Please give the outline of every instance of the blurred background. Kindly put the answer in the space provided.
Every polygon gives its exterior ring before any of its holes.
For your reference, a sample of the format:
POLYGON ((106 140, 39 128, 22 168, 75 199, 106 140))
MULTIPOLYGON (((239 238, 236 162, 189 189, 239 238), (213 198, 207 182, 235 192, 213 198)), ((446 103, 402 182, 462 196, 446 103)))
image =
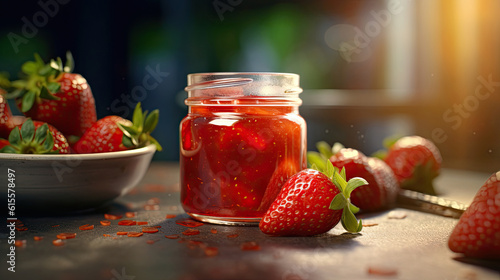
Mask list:
POLYGON ((75 72, 81 73, 90 84, 96 100, 98 117, 113 114, 129 118, 134 104, 140 101, 145 109, 159 108, 161 113, 160 125, 154 135, 164 147, 164 151, 155 155, 155 160, 178 161, 178 124, 188 111, 183 102, 185 96, 186 74, 199 72, 258 71, 291 72, 300 74, 303 89, 301 113, 308 123, 308 146, 312 150, 316 141, 340 142, 369 154, 381 148, 383 138, 395 134, 404 135, 417 134, 433 140, 442 152, 445 167, 491 172, 500 170, 500 18, 500 0, 469 1, 465 0, 340 0, 298 1, 243 0, 121 1, 42 0, 38 1, 3 1, 0 13, 0 71, 7 71, 15 79, 23 62, 32 59, 36 51, 47 61, 70 50, 75 58, 75 72), (144 84, 145 77, 153 77, 153 86, 144 84))

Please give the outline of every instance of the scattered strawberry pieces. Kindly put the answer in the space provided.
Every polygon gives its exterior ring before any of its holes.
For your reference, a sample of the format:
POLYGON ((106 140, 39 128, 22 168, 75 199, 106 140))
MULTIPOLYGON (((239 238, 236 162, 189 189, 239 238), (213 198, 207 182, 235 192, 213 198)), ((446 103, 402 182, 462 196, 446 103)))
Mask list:
POLYGON ((192 229, 188 229, 183 232, 181 233, 184 235, 190 236, 192 235, 196 235, 200 234, 200 231, 198 230, 192 229))
POLYGON ((107 220, 103 220, 99 222, 101 223, 100 224, 103 226, 110 226, 111 222, 107 220))
POLYGON ((357 221, 352 211, 358 210, 350 202, 349 198, 352 191, 359 187, 367 184, 366 180, 359 178, 353 178, 347 182, 344 169, 339 173, 329 160, 325 160, 326 169, 324 173, 313 169, 305 169, 292 176, 285 184, 277 197, 260 222, 259 227, 264 233, 275 236, 309 236, 324 233, 330 230, 342 220, 342 224, 347 231, 353 233, 361 231, 362 223, 357 221))
POLYGON ((29 229, 27 227, 23 226, 16 226, 16 230, 19 231, 26 231, 29 229))
POLYGON ((217 234, 218 233, 217 229, 213 228, 211 228, 210 232, 213 234, 217 234))
POLYGON ((139 237, 143 235, 143 233, 141 232, 128 232, 127 235, 129 237, 139 237))
POLYGON ((178 220, 177 219, 176 224, 188 227, 198 227, 204 225, 204 223, 200 222, 187 218, 188 219, 184 219, 178 220))
POLYGON ((180 236, 176 234, 172 235, 165 235, 165 238, 172 239, 178 239, 180 236))
POLYGON ((86 224, 79 227, 79 229, 83 231, 86 230, 90 230, 94 229, 94 225, 86 224))
POLYGON ((386 276, 395 276, 398 274, 398 270, 394 268, 387 267, 381 266, 369 266, 367 271, 369 275, 386 276))
POLYGON ((15 246, 18 247, 22 247, 26 246, 27 242, 26 240, 15 240, 15 246))
POLYGON ((61 234, 57 234, 57 238, 60 239, 71 239, 75 238, 77 234, 75 233, 59 233, 61 234))
POLYGON ((115 234, 120 235, 127 235, 128 233, 129 232, 124 232, 120 231, 115 234))
POLYGON ((34 240, 36 241, 40 241, 44 239, 43 238, 42 236, 34 236, 34 240))
POLYGON ((177 215, 173 214, 167 214, 166 217, 166 219, 171 219, 177 217, 177 215))
POLYGON ((125 215, 127 218, 132 218, 136 216, 136 212, 126 212, 125 215))
POLYGON ((157 241, 155 240, 147 240, 146 243, 151 245, 155 243, 157 241))
POLYGON ((104 214, 104 218, 107 220, 118 220, 122 218, 124 216, 122 215, 106 214, 104 214))
POLYGON ((111 235, 109 234, 103 234, 104 237, 111 237, 111 235))
POLYGON ((235 238, 239 236, 238 234, 230 234, 232 235, 227 235, 228 238, 235 238))
POLYGON ((137 224, 137 222, 132 220, 122 220, 118 222, 118 225, 125 226, 133 226, 137 224))
POLYGON ((159 231, 158 228, 154 227, 142 227, 142 232, 144 233, 148 233, 152 234, 153 233, 157 233, 159 231))
POLYGON ((442 162, 442 158, 438 149, 430 140, 417 136, 407 136, 399 139, 394 144, 390 146, 387 155, 384 160, 394 172, 397 180, 401 188, 417 191, 433 195, 437 194, 433 186, 433 180, 439 175, 442 162))
POLYGON ((139 221, 138 220, 137 225, 146 225, 149 223, 145 221, 139 221))
POLYGON ((216 247, 211 246, 207 246, 204 250, 205 255, 208 257, 213 257, 217 255, 218 255, 218 248, 216 247))
POLYGON ((500 170, 488 178, 488 179, 478 191, 469 207, 461 216, 457 224, 453 230, 449 238, 448 243, 449 248, 454 252, 463 254, 467 257, 500 260, 500 170))
POLYGON ((256 242, 252 241, 249 241, 251 242, 246 242, 241 244, 240 247, 241 250, 244 251, 257 251, 261 250, 260 244, 259 246, 256 242))
POLYGON ((56 239, 52 241, 52 244, 55 246, 62 246, 66 243, 62 240, 60 239, 56 239))

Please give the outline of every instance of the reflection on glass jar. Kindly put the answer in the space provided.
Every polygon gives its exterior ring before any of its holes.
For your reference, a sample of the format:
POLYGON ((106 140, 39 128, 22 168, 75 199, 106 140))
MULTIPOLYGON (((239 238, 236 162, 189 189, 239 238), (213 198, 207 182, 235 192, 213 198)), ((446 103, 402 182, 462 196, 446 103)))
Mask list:
POLYGON ((185 211, 194 218, 202 221, 221 224, 257 224, 279 192, 284 182, 292 175, 306 167, 306 123, 297 110, 302 102, 298 96, 302 90, 299 86, 299 76, 294 74, 266 73, 212 73, 208 74, 192 74, 188 76, 188 97, 185 102, 189 107, 188 115, 181 121, 180 132, 181 203, 185 211))

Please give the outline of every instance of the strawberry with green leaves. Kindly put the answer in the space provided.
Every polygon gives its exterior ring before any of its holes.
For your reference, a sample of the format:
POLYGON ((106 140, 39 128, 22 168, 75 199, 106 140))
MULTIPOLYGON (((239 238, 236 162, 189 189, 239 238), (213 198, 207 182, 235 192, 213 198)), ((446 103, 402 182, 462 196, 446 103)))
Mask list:
POLYGON ((489 177, 489 178, 479 190, 475 196, 471 204, 461 216, 457 224, 450 235, 448 242, 448 246, 453 252, 460 253, 468 257, 500 260, 500 170, 489 177))
POLYGON ((324 173, 314 169, 305 169, 292 176, 283 186, 277 198, 271 205, 259 224, 259 228, 266 234, 274 236, 310 236, 325 233, 341 222, 343 226, 348 232, 355 233, 361 231, 362 227, 361 221, 358 222, 353 212, 357 212, 358 208, 351 204, 349 196, 357 188, 367 184, 366 179, 356 178, 346 181, 345 168, 339 173, 328 160, 324 173))
POLYGON ((1 153, 34 154, 69 154, 69 146, 68 142, 62 133, 52 126, 40 121, 32 121, 31 119, 27 119, 22 125, 14 128, 11 132, 8 138, 8 143, 3 142, 4 147, 0 150, 1 153))
POLYGON ((96 153, 122 151, 146 146, 154 143, 159 151, 162 149, 158 142, 150 135, 157 125, 159 117, 159 111, 155 110, 148 114, 148 111, 143 112, 139 102, 134 110, 132 122, 114 115, 104 117, 93 124, 76 143, 73 148, 78 153, 96 153))
POLYGON ((433 184, 433 180, 439 175, 442 162, 442 158, 437 147, 429 140, 419 136, 407 136, 399 139, 389 147, 387 154, 383 159, 395 173, 398 182, 401 188, 417 191, 433 195, 436 194, 433 184))
POLYGON ((321 164, 327 157, 333 165, 338 168, 345 168, 348 175, 347 179, 355 177, 362 177, 368 182, 368 186, 357 189, 351 194, 351 202, 365 212, 375 211, 390 208, 395 204, 398 193, 400 189, 396 180, 394 173, 386 163, 378 158, 368 157, 358 150, 350 148, 346 148, 342 145, 337 143, 332 147, 327 143, 323 141, 317 143, 317 147, 320 153, 312 152, 308 152, 308 162, 316 164, 321 164))
POLYGON ((22 65, 22 71, 24 76, 19 80, 14 81, 10 84, 14 89, 10 92, 9 96, 16 99, 16 102, 20 110, 28 117, 41 121, 46 122, 58 128, 62 133, 68 137, 80 137, 97 119, 96 115, 95 102, 90 87, 87 82, 80 74, 72 73, 73 67, 73 60, 71 55, 68 51, 66 65, 63 66, 61 59, 53 60, 48 64, 45 64, 38 54, 35 54, 35 61, 28 61, 22 65))

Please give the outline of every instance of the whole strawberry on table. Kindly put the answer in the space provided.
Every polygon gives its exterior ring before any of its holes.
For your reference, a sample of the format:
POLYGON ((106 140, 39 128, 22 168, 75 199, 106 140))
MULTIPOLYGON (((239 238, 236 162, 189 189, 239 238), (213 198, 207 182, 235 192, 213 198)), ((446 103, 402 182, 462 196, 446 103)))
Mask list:
POLYGON ((364 178, 369 183, 365 187, 354 190, 351 195, 351 202, 364 211, 375 211, 393 207, 396 201, 396 197, 400 189, 394 174, 390 167, 383 161, 377 158, 365 156, 363 153, 355 149, 345 147, 337 142, 333 147, 321 140, 316 145, 319 152, 307 152, 308 162, 323 167, 325 160, 329 161, 337 168, 345 168, 347 175, 347 179, 358 177, 364 178))
POLYGON ((334 227, 340 222, 347 231, 353 233, 361 232, 362 224, 354 215, 359 209, 350 202, 350 195, 356 189, 368 183, 362 178, 353 178, 346 182, 345 168, 339 171, 328 161, 323 165, 325 169, 321 169, 314 165, 311 169, 305 169, 292 176, 283 186, 276 199, 271 205, 260 222, 259 227, 266 234, 274 236, 310 236, 325 233, 334 227))
POLYGON ((467 257, 500 260, 500 170, 490 176, 484 184, 478 191, 468 209, 463 213, 448 239, 448 246, 453 252, 460 253, 467 257))

